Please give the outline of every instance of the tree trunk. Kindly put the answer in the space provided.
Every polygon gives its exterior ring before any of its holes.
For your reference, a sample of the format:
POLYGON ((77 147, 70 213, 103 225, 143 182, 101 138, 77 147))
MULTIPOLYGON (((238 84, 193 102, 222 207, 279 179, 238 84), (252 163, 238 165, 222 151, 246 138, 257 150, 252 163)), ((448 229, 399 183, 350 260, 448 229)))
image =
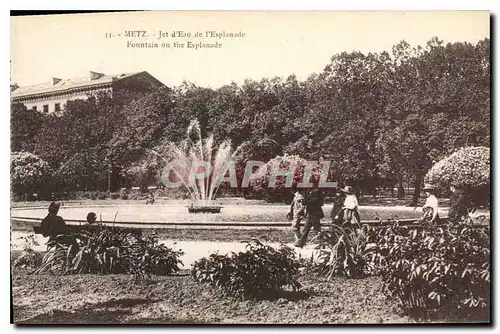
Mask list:
POLYGON ((418 205, 418 201, 420 197, 421 187, 421 179, 422 177, 420 172, 417 172, 415 176, 414 192, 411 204, 412 206, 416 206, 418 205))
POLYGON ((400 199, 404 199, 405 195, 405 191, 403 185, 403 178, 400 174, 398 177, 397 194, 397 198, 400 199))

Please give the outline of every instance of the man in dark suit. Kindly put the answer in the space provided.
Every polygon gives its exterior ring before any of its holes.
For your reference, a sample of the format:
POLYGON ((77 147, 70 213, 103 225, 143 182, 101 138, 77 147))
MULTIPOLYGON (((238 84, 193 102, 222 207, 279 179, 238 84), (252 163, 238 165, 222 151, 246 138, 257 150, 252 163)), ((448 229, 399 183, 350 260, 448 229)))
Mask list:
POLYGON ((471 203, 470 197, 467 192, 463 189, 459 188, 457 184, 453 183, 449 186, 452 193, 450 200, 450 208, 448 213, 448 217, 453 220, 458 221, 463 217, 467 217, 468 213, 468 209, 471 203))
POLYGON ((321 233, 321 227, 320 220, 325 217, 322 209, 324 198, 322 191, 318 188, 318 184, 315 183, 312 190, 307 194, 305 204, 306 202, 306 222, 304 228, 303 233, 301 237, 294 245, 301 248, 306 244, 309 233, 312 227, 317 233, 321 233))
POLYGON ((343 211, 342 209, 344 204, 345 196, 345 192, 339 191, 336 196, 334 202, 333 207, 331 213, 331 218, 333 223, 341 225, 343 222, 343 211))

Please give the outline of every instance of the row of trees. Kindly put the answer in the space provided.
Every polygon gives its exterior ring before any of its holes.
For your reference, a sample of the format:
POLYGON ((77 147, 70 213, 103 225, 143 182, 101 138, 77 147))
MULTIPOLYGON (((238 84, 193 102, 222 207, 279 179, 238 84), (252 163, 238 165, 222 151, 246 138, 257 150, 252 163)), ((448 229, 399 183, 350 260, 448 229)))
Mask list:
POLYGON ((189 83, 171 89, 161 88, 145 96, 126 94, 119 96, 99 96, 83 101, 69 101, 62 116, 38 114, 19 105, 12 105, 12 151, 29 151, 40 157, 64 180, 67 189, 106 189, 110 165, 123 166, 123 173, 145 184, 152 182, 158 163, 157 158, 147 154, 147 149, 162 148, 168 143, 183 140, 190 119, 198 118, 204 133, 213 132, 217 141, 231 139, 235 147, 244 144, 243 155, 246 159, 259 159, 267 161, 278 155, 291 154, 310 160, 329 159, 339 182, 349 181, 370 189, 383 179, 399 186, 398 196, 404 196, 403 183, 410 181, 415 187, 414 200, 418 197, 425 173, 437 161, 463 146, 490 146, 490 41, 486 39, 474 45, 467 43, 446 44, 434 37, 425 47, 412 47, 404 41, 394 46, 391 52, 364 54, 356 51, 334 55, 321 73, 313 74, 305 81, 299 81, 296 77, 247 80, 240 86, 234 83, 215 89, 199 87, 189 83))

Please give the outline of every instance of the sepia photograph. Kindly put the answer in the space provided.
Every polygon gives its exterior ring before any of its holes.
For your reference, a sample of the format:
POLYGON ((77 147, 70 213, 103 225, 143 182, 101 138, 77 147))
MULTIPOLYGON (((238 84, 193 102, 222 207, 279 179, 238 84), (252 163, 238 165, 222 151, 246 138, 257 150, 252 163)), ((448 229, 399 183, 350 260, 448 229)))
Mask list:
POLYGON ((490 11, 137 11, 45 14, 10 12, 10 227, 11 319, 15 325, 101 324, 182 325, 205 324, 414 324, 491 324, 491 180, 491 70, 490 27, 492 20, 490 11))

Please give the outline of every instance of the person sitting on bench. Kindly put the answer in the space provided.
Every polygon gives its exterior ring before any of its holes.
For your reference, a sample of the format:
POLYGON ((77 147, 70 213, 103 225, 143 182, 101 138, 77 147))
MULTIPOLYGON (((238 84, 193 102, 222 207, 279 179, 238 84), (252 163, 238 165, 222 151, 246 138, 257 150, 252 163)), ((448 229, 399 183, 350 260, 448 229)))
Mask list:
POLYGON ((70 235, 71 233, 63 218, 57 215, 60 207, 60 203, 52 202, 49 206, 48 211, 48 215, 42 220, 40 228, 43 236, 46 237, 48 236, 49 238, 48 242, 55 240, 58 235, 70 235))
POLYGON ((89 212, 86 217, 87 223, 88 225, 92 226, 96 225, 97 219, 97 217, 95 213, 93 212, 89 212))

